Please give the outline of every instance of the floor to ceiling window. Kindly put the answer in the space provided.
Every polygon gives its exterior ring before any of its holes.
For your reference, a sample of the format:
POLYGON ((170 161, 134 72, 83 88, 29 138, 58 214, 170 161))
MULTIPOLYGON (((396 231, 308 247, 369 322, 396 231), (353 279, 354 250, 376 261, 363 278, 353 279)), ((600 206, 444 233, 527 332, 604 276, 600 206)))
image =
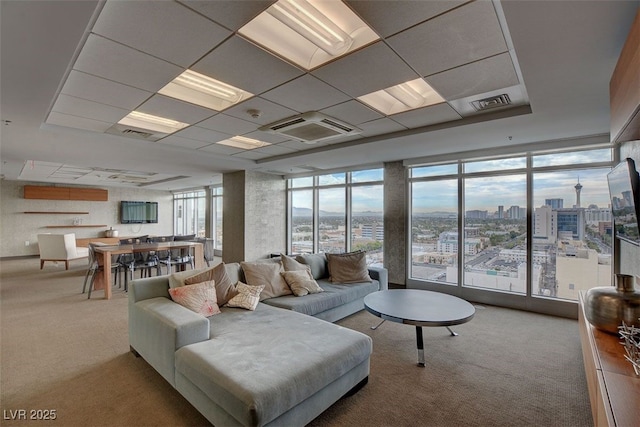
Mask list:
POLYGON ((611 219, 606 175, 612 166, 612 150, 607 147, 580 151, 545 153, 529 153, 514 157, 453 162, 449 164, 410 167, 410 189, 411 252, 409 275, 411 282, 457 293, 487 291, 487 301, 497 301, 510 295, 542 300, 576 301, 580 290, 611 284, 611 219))
POLYGON ((223 217, 223 191, 222 186, 211 187, 211 236, 214 240, 214 249, 222 251, 223 235, 223 227, 222 223, 223 217))
POLYGON ((205 219, 206 197, 205 190, 198 190, 194 191, 182 192, 174 194, 174 235, 189 235, 194 234, 198 237, 205 237, 205 219))
POLYGON ((289 233, 288 237, 290 253, 309 253, 314 252, 337 253, 359 250, 366 250, 369 264, 382 265, 383 259, 383 174, 383 169, 368 170, 336 173, 288 179, 289 206, 288 215, 289 233))

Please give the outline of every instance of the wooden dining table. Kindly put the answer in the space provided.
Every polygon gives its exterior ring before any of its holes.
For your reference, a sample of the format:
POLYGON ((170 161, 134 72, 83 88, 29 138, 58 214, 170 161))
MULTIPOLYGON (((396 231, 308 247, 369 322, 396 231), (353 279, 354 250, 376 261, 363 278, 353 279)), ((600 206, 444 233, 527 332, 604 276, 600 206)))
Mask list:
POLYGON ((143 252, 153 252, 180 249, 185 257, 191 250, 194 258, 194 269, 204 268, 203 244, 198 242, 182 241, 172 241, 170 242, 144 243, 134 244, 115 245, 95 246, 94 249, 98 263, 102 267, 96 277, 94 284, 94 290, 104 289, 104 293, 105 299, 110 299, 112 293, 110 284, 112 280, 111 269, 112 255, 127 254, 143 252))

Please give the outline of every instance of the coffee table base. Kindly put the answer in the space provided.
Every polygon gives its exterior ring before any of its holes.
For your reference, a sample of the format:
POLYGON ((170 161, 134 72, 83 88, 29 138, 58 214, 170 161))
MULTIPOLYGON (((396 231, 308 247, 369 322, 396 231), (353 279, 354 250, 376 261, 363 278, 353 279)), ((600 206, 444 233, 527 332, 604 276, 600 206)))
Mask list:
MULTIPOLYGON (((416 337, 417 345, 418 361, 417 365, 421 367, 425 367, 424 345, 423 341, 422 328, 421 326, 416 326, 416 337)), ((458 336, 458 333, 454 332, 447 326, 445 326, 452 336, 458 336)), ((382 324, 380 323, 376 328, 382 324)))

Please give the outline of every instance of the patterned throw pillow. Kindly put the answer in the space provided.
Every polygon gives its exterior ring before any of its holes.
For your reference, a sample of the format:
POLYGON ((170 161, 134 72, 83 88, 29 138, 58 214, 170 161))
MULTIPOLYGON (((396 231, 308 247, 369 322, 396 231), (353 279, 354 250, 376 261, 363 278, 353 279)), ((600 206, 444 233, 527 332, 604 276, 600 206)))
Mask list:
POLYGON ((258 286, 251 286, 241 282, 236 283, 237 295, 227 302, 227 307, 237 307, 249 310, 254 311, 260 300, 260 294, 265 287, 264 285, 258 286))
POLYGON ((366 262, 366 252, 362 251, 337 254, 326 254, 328 262, 328 268, 331 282, 344 283, 349 283, 372 282, 372 280, 368 273, 368 268, 366 262))
POLYGON ((324 291, 312 277, 310 270, 300 270, 296 271, 286 271, 281 273, 287 283, 293 292, 295 296, 306 296, 304 295, 319 293, 324 291))
POLYGON ((170 295, 173 301, 193 311, 206 317, 221 313, 217 302, 215 285, 214 281, 206 281, 201 283, 169 289, 170 295))

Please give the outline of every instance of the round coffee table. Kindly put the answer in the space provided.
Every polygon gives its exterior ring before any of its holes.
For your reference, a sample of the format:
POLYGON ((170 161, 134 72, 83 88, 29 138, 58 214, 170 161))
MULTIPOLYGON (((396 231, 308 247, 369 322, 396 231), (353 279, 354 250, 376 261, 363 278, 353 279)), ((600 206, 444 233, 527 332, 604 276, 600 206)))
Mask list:
POLYGON ((367 311, 384 320, 371 329, 376 329, 386 320, 415 326, 418 352, 418 365, 424 367, 425 365, 422 326, 431 326, 446 327, 453 337, 458 335, 448 327, 465 323, 472 319, 475 313, 475 309, 473 305, 463 299, 443 293, 412 289, 395 289, 374 292, 364 297, 364 306, 367 311))

